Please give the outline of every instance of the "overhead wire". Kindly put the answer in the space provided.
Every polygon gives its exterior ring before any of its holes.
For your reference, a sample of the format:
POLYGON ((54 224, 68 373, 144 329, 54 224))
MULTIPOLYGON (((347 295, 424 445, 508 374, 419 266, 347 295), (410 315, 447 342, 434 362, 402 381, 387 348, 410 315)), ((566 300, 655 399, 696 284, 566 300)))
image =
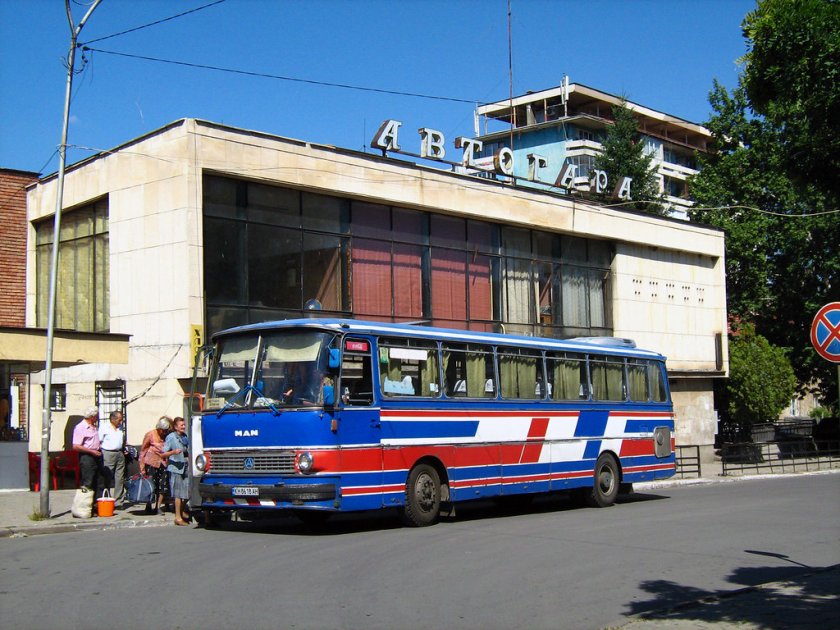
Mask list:
POLYGON ((241 75, 330 87, 416 98, 463 103, 474 105, 478 103, 473 99, 468 99, 386 89, 323 81, 236 69, 197 63, 166 59, 148 56, 101 49, 84 46, 82 50, 123 57, 169 64, 241 75))
POLYGON ((127 34, 164 23, 217 5, 227 1, 228 0, 215 0, 215 1, 178 14, 174 15, 146 24, 128 29, 109 35, 93 39, 78 44, 78 47, 83 47, 91 43, 102 41, 127 34))

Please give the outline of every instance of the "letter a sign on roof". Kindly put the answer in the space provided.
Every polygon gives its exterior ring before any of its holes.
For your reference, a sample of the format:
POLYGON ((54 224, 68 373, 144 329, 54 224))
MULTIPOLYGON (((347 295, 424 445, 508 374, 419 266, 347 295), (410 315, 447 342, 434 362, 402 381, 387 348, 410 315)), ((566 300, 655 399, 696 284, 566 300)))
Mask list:
POLYGON ((840 302, 832 302, 820 308, 813 321, 810 334, 812 344, 820 356, 833 363, 840 363, 840 302))

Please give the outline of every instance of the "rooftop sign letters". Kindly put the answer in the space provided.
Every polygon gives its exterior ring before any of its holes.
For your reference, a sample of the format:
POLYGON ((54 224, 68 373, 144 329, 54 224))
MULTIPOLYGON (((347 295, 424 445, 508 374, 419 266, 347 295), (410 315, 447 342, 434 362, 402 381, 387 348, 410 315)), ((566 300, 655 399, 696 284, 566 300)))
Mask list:
MULTIPOLYGON (((601 194, 607 192, 608 181, 607 172, 600 170, 592 170, 589 180, 577 177, 578 166, 565 161, 554 181, 540 179, 541 172, 549 167, 548 158, 534 153, 527 153, 528 171, 527 180, 569 190, 588 190, 601 194)), ((460 136, 455 138, 454 147, 463 151, 459 164, 465 168, 494 173, 514 179, 514 153, 509 147, 500 147, 492 157, 476 157, 483 150, 483 141, 460 136)), ((418 130, 420 137, 420 158, 449 163, 445 159, 446 153, 444 133, 427 127, 423 127, 418 130)), ((382 150, 384 154, 388 152, 404 153, 399 144, 399 128, 403 125, 400 121, 389 119, 382 123, 371 141, 371 147, 382 150)), ((630 199, 632 177, 623 177, 612 191, 614 197, 621 199, 630 199)))

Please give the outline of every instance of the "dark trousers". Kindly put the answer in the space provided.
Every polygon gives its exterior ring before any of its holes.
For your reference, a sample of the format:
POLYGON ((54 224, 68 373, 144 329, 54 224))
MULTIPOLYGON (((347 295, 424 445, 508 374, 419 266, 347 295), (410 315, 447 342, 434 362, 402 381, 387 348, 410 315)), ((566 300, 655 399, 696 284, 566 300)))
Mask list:
POLYGON ((81 453, 79 458, 80 468, 81 485, 94 491, 96 499, 101 496, 104 485, 104 480, 102 458, 93 456, 86 453, 81 453))

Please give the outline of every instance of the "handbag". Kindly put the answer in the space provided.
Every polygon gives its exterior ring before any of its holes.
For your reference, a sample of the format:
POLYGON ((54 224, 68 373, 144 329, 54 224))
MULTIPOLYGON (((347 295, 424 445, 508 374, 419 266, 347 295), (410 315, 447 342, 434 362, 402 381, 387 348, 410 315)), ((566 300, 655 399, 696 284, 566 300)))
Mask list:
POLYGON ((71 507, 71 513, 74 518, 91 518, 92 514, 93 501, 94 497, 94 492, 87 488, 83 487, 76 490, 71 507))
POLYGON ((149 503, 153 497, 154 489, 153 483, 150 477, 145 475, 138 474, 131 477, 126 483, 127 497, 130 502, 137 503, 149 503))

